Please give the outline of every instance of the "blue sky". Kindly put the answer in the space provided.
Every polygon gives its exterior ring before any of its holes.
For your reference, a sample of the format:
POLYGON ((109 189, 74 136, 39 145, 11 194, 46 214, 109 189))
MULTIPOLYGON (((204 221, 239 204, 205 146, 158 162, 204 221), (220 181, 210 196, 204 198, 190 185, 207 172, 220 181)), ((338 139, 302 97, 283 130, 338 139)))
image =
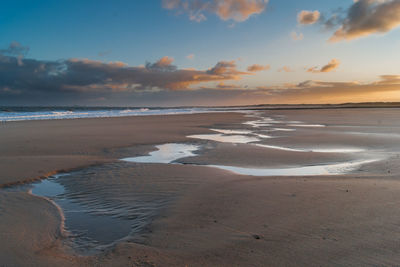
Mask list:
MULTIPOLYGON (((178 5, 168 10, 162 1, 93 1, 3 1, 0 13, 0 48, 7 49, 12 42, 29 47, 29 52, 23 58, 41 61, 56 61, 74 59, 87 59, 105 63, 119 61, 131 66, 140 66, 148 62, 153 63, 166 56, 173 59, 173 64, 178 70, 190 68, 205 71, 222 61, 234 61, 235 69, 245 72, 247 67, 254 64, 269 65, 270 69, 232 79, 227 78, 212 80, 211 82, 190 84, 186 89, 190 90, 215 86, 220 83, 237 86, 240 91, 244 88, 275 87, 282 89, 286 86, 290 89, 296 84, 311 80, 330 82, 347 82, 372 83, 378 80, 380 75, 400 75, 398 64, 400 60, 400 32, 395 21, 389 30, 376 30, 366 36, 348 36, 353 39, 332 43, 326 41, 346 22, 342 21, 329 30, 324 28, 322 18, 328 19, 332 14, 339 14, 346 18, 347 10, 355 4, 352 0, 325 1, 309 0, 305 1, 253 0, 238 0, 246 2, 259 2, 265 6, 259 13, 252 14, 242 21, 229 18, 225 20, 215 12, 208 10, 201 11, 207 19, 200 22, 191 20, 186 9, 178 5), (310 24, 299 23, 298 14, 302 11, 319 11, 321 19, 310 24), (308 68, 314 67, 321 68, 335 58, 341 63, 334 70, 325 73, 307 72, 308 68), (303 35, 303 40, 293 40, 291 36, 292 32, 303 35), (285 66, 291 68, 291 72, 277 71, 285 66), (192 53, 194 58, 188 58, 192 53)), ((375 0, 361 0, 372 9, 376 9, 385 4, 398 4, 398 0, 386 0, 384 4, 371 3, 375 0)), ((227 0, 200 0, 200 2, 223 2, 227 0)), ((193 2, 192 0, 181 0, 180 3, 193 2)), ((235 0, 228 0, 231 5, 235 5, 235 0)), ((165 90, 159 87, 156 91, 165 90)), ((21 89, 14 88, 16 92, 21 89)))

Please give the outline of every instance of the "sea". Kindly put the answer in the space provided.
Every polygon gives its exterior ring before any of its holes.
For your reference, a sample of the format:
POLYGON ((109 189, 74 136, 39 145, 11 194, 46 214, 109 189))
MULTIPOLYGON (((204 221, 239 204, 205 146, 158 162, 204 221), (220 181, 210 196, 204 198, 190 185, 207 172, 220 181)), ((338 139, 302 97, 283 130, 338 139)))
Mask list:
POLYGON ((38 120, 61 119, 92 118, 135 116, 158 115, 189 114, 199 113, 222 112, 236 111, 237 112, 247 112, 259 110, 285 110, 308 109, 327 109, 350 108, 400 108, 400 103, 395 102, 391 103, 355 103, 333 104, 267 104, 261 105, 239 106, 213 107, 80 107, 76 106, 54 107, 12 107, 0 106, 0 122, 15 121, 38 120))
POLYGON ((0 107, 0 122, 15 121, 38 120, 66 119, 87 118, 99 118, 114 117, 135 116, 158 115, 189 114, 199 113, 220 112, 235 110, 241 109, 240 108, 216 107, 183 107, 167 108, 157 107, 153 108, 139 107, 0 107))

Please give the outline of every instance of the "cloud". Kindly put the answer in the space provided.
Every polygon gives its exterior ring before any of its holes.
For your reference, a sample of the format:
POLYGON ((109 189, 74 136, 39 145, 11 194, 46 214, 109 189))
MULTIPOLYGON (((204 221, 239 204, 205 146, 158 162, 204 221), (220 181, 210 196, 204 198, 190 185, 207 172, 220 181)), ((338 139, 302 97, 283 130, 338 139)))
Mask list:
POLYGON ((241 75, 247 75, 250 73, 238 71, 236 67, 236 63, 233 59, 232 61, 221 61, 217 63, 214 67, 206 71, 207 74, 214 75, 223 75, 229 77, 231 77, 230 80, 235 80, 239 79, 241 75))
POLYGON ((319 21, 323 26, 324 30, 331 30, 338 27, 338 26, 342 24, 345 18, 344 17, 346 16, 346 12, 342 8, 338 8, 334 13, 329 15, 330 16, 325 16, 321 14, 319 21))
POLYGON ((400 84, 400 75, 381 75, 381 80, 374 83, 375 84, 383 85, 388 84, 400 84))
POLYGON ((29 47, 27 46, 23 46, 19 43, 14 41, 15 42, 10 43, 9 47, 5 49, 0 49, 0 54, 4 55, 13 56, 25 56, 29 51, 29 47))
POLYGON ((283 66, 282 68, 278 69, 278 72, 295 72, 288 66, 283 66))
POLYGON ((192 60, 196 57, 195 56, 194 54, 190 54, 186 56, 187 59, 192 60))
POLYGON ((14 41, 15 42, 10 43, 9 47, 5 49, 1 49, 0 52, 0 57, 3 56, 14 56, 17 58, 17 62, 19 66, 22 66, 23 64, 22 60, 24 56, 26 56, 29 51, 29 47, 27 46, 23 46, 19 43, 14 41))
POLYGON ((146 63, 146 67, 148 70, 163 71, 176 71, 177 69, 177 67, 173 65, 172 64, 174 60, 173 58, 166 56, 164 56, 156 62, 154 63, 146 63))
MULTIPOLYGON (((0 105, 123 105, 138 106, 151 105, 155 106, 168 105, 241 105, 271 103, 327 103, 373 101, 400 101, 400 75, 382 75, 378 80, 368 83, 350 81, 338 82, 309 80, 296 84, 287 83, 275 86, 256 86, 252 87, 237 85, 234 82, 248 75, 254 74, 250 69, 246 71, 239 70, 235 61, 220 61, 210 68, 201 70, 193 69, 182 69, 175 66, 172 57, 164 57, 153 63, 148 63, 143 66, 130 66, 122 62, 105 62, 86 59, 74 59, 51 61, 26 58, 19 58, 20 52, 10 52, 15 46, 10 50, 4 48, 0 54, 0 105)), ((317 72, 327 72, 337 68, 339 62, 333 59, 328 65, 312 69, 317 72)), ((289 67, 285 66, 281 71, 292 71, 289 67)))
MULTIPOLYGON (((244 105, 267 104, 306 104, 360 102, 393 101, 400 101, 400 75, 382 75, 379 80, 368 83, 363 83, 356 81, 335 82, 310 80, 295 84, 288 83, 276 86, 259 86, 253 89, 249 88, 247 89, 236 87, 235 90, 223 89, 215 89, 210 90, 204 89, 195 92, 196 97, 209 104, 228 105, 244 105)), ((187 95, 190 91, 184 91, 187 95)), ((188 103, 193 104, 190 100, 188 103)))
POLYGON ((304 10, 300 12, 299 11, 297 19, 299 24, 306 25, 310 25, 315 23, 319 20, 321 15, 319 11, 312 11, 304 10))
POLYGON ((173 63, 173 58, 165 56, 154 63, 147 63, 143 66, 133 67, 121 62, 104 62, 85 59, 73 59, 54 61, 50 61, 31 59, 21 59, 15 56, 8 56, 0 53, 0 98, 5 95, 19 94, 25 97, 32 96, 41 96, 45 98, 51 95, 55 96, 74 95, 78 98, 82 95, 91 95, 95 98, 105 96, 100 94, 131 92, 185 90, 193 90, 192 86, 209 82, 218 82, 241 79, 245 75, 250 75, 250 73, 237 70, 235 61, 220 61, 213 67, 206 70, 186 69, 178 69, 173 63), (20 59, 23 63, 19 64, 20 59))
POLYGON ((289 102, 300 101, 304 103, 341 103, 345 102, 382 101, 399 101, 400 99, 398 96, 400 91, 400 75, 382 75, 379 80, 369 83, 362 83, 357 81, 345 82, 306 81, 299 84, 293 87, 282 90, 279 90, 273 93, 276 98, 286 99, 289 102), (393 97, 397 95, 397 99, 393 97))
POLYGON ((340 27, 329 40, 331 42, 337 42, 345 40, 353 40, 373 34, 390 32, 389 31, 400 26, 400 0, 359 0, 354 2, 347 12, 347 16, 343 21, 340 27))
POLYGON ((292 31, 290 35, 292 39, 292 40, 297 41, 303 40, 304 38, 304 37, 303 33, 298 33, 294 31, 292 31))
POLYGON ((256 72, 269 70, 270 69, 270 65, 264 65, 254 64, 249 66, 248 65, 247 71, 252 72, 256 72))
POLYGON ((340 63, 340 61, 336 59, 332 59, 330 62, 319 69, 318 67, 312 67, 308 69, 307 68, 307 72, 316 73, 324 73, 333 71, 339 67, 340 63))
POLYGON ((221 19, 225 21, 232 20, 238 22, 243 22, 253 15, 262 13, 265 9, 268 3, 268 0, 163 0, 161 5, 165 8, 171 10, 178 10, 179 13, 187 13, 190 20, 200 22, 207 19, 206 14, 209 13, 217 15, 221 19))
POLYGON ((357 86, 361 85, 361 83, 356 81, 348 82, 328 82, 313 80, 308 80, 295 85, 294 87, 303 89, 312 88, 335 88, 346 87, 357 86))
POLYGON ((234 105, 296 103, 330 103, 372 101, 400 101, 400 75, 383 75, 376 81, 368 83, 354 82, 335 82, 310 80, 295 84, 287 83, 275 86, 262 86, 250 87, 237 85, 233 82, 251 73, 239 71, 234 61, 222 61, 207 70, 186 70, 182 69, 168 70, 171 60, 160 60, 148 66, 163 65, 167 70, 143 66, 139 67, 132 67, 120 62, 111 62, 107 63, 85 59, 75 59, 55 61, 49 61, 30 59, 23 59, 23 65, 19 67, 16 57, 0 56, 0 105, 71 105, 158 106, 173 105, 177 106, 210 105, 234 105))
POLYGON ((216 86, 216 89, 233 90, 242 88, 240 86, 233 84, 227 84, 223 82, 219 82, 216 86))

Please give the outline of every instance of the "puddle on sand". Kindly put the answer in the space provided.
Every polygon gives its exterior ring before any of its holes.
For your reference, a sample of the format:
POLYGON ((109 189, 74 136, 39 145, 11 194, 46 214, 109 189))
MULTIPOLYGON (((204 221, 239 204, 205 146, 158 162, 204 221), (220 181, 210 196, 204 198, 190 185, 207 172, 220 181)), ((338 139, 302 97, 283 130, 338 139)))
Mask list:
POLYGON ((172 197, 164 192, 141 191, 140 184, 135 184, 133 191, 127 185, 132 185, 132 181, 128 183, 113 181, 114 170, 117 169, 129 174, 130 167, 123 163, 114 163, 92 167, 71 173, 55 175, 38 182, 16 186, 4 189, 8 191, 29 192, 38 197, 44 197, 54 202, 64 214, 64 228, 67 232, 66 243, 78 253, 82 255, 92 255, 107 249, 118 241, 125 240, 141 242, 143 234, 146 234, 146 228, 155 216, 159 215, 159 211, 172 197), (119 197, 113 197, 116 191, 119 197), (100 177, 109 177, 110 179, 100 177))
POLYGON ((378 160, 365 160, 363 161, 358 161, 347 163, 341 163, 322 165, 309 166, 286 168, 250 168, 230 166, 216 165, 206 165, 206 166, 220 169, 229 171, 238 174, 242 175, 257 176, 309 176, 332 175, 345 174, 354 171, 358 169, 361 165, 371 163, 378 160))
POLYGON ((252 131, 246 130, 238 130, 222 129, 209 129, 211 130, 219 133, 226 134, 232 134, 230 135, 236 134, 240 134, 238 135, 245 134, 252 134, 252 131))
POLYGON ((261 134, 248 130, 237 130, 219 129, 210 129, 213 131, 218 132, 225 135, 251 135, 259 137, 264 139, 271 138, 272 138, 271 136, 263 134, 261 134))
POLYGON ((265 148, 281 150, 295 152, 309 152, 311 151, 306 151, 298 149, 291 148, 285 147, 276 146, 272 145, 257 144, 253 144, 259 147, 261 147, 265 148))
POLYGON ((246 144, 248 143, 260 141, 260 139, 253 137, 241 135, 233 135, 213 134, 204 134, 200 135, 191 135, 186 137, 191 138, 197 139, 215 141, 225 143, 231 143, 246 144))
POLYGON ((65 191, 64 187, 60 184, 54 181, 60 176, 56 174, 53 178, 49 178, 45 180, 43 180, 37 183, 32 184, 32 188, 30 189, 31 193, 35 195, 44 197, 53 198, 57 196, 62 195, 65 191))
POLYGON ((275 121, 271 119, 272 120, 266 119, 262 120, 249 121, 242 123, 245 125, 249 125, 253 127, 254 128, 264 127, 271 126, 275 121))
POLYGON ((70 233, 70 238, 73 243, 72 247, 82 254, 92 254, 98 252, 101 248, 111 244, 118 240, 122 239, 130 234, 132 230, 132 223, 131 221, 108 215, 99 211, 95 214, 87 208, 67 197, 65 193, 65 187, 57 181, 59 177, 69 175, 67 174, 61 174, 49 178, 36 183, 31 184, 31 194, 38 196, 45 197, 55 202, 63 211, 65 220, 64 225, 65 229, 70 233))
POLYGON ((318 124, 289 124, 286 126, 293 127, 306 127, 315 128, 322 127, 326 127, 326 125, 318 124))
POLYGON ((311 149, 303 148, 293 148, 278 146, 271 145, 257 144, 253 144, 260 147, 287 151, 296 152, 308 152, 327 153, 353 153, 362 152, 366 150, 359 148, 309 148, 311 149))
POLYGON ((270 130, 264 130, 267 131, 280 131, 291 132, 296 131, 296 129, 286 128, 274 128, 270 130))
MULTIPOLYGON (((68 234, 67 243, 80 254, 87 255, 95 254, 124 239, 135 240, 141 237, 140 235, 156 214, 158 209, 168 202, 166 192, 154 193, 154 198, 150 192, 133 191, 121 192, 121 185, 111 182, 105 187, 99 184, 92 185, 87 179, 96 179, 96 173, 103 173, 109 169, 111 176, 113 167, 119 169, 124 168, 124 165, 115 165, 103 165, 65 174, 58 174, 38 182, 7 188, 6 191, 17 191, 30 192, 36 196, 48 198, 60 207, 64 215, 64 227, 68 234), (118 191, 123 200, 108 198, 108 191, 118 191)), ((199 149, 198 146, 183 144, 166 144, 157 146, 157 151, 151 152, 149 156, 123 159, 127 161, 138 162, 171 163, 177 159, 190 156, 194 156, 193 152, 199 149)))
POLYGON ((266 139, 273 138, 273 137, 268 135, 255 133, 253 135, 257 136, 261 138, 266 139))
POLYGON ((149 155, 136 157, 132 157, 121 159, 124 161, 140 163, 171 163, 176 160, 187 157, 195 156, 194 152, 199 150, 199 146, 194 145, 182 144, 171 143, 169 144, 165 144, 156 146, 157 150, 149 153, 149 155))
POLYGON ((312 152, 327 153, 351 153, 364 152, 365 150, 366 149, 356 148, 319 148, 317 149, 311 149, 312 152))
MULTIPOLYGON (((242 175, 261 176, 305 176, 328 175, 333 175, 344 174, 355 170, 361 166, 361 165, 377 161, 378 159, 373 160, 364 160, 342 163, 337 163, 322 165, 305 166, 286 168, 252 168, 231 166, 215 165, 212 164, 208 165, 201 165, 207 167, 211 167, 226 170, 242 175)), ((167 158, 174 158, 176 161, 176 155, 187 155, 191 154, 190 150, 194 146, 182 144, 167 144, 158 146, 156 147, 160 150, 150 153, 143 162, 142 157, 130 158, 131 163, 132 162, 161 163, 171 163, 172 161, 167 162, 165 161, 161 162, 157 153, 158 151, 162 150, 164 145, 168 147, 163 153, 170 153, 170 155, 163 155, 167 158)), ((289 150, 292 151, 299 151, 304 152, 301 150, 289 150)))

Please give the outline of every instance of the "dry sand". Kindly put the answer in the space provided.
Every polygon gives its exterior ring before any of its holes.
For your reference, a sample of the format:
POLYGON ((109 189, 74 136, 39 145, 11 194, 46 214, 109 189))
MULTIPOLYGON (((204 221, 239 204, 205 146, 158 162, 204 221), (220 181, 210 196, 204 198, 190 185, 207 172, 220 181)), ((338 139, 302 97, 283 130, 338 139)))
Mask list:
MULTIPOLYGON (((62 241, 61 224, 62 220, 56 208, 49 201, 23 193, 0 191, 0 265, 14 266, 268 266, 394 266, 400 262, 399 224, 400 220, 400 204, 399 159, 397 155, 400 145, 400 109, 351 109, 341 110, 267 111, 271 115, 284 115, 291 120, 329 124, 330 129, 300 129, 290 138, 277 138, 274 143, 311 145, 317 143, 341 144, 345 142, 368 149, 369 144, 378 151, 391 151, 386 160, 362 167, 356 174, 325 177, 256 177, 236 175, 229 172, 201 166, 154 164, 122 164, 124 168, 116 168, 113 162, 90 169, 96 175, 81 182, 65 182, 69 191, 90 189, 82 199, 106 205, 131 205, 135 193, 169 197, 169 204, 163 208, 139 243, 121 242, 106 252, 93 256, 77 256, 62 241), (351 135, 341 134, 343 124, 352 127, 363 134, 351 135), (339 138, 331 132, 337 130, 339 138), (355 144, 351 140, 359 140, 355 144)), ((51 121, 7 123, 0 128, 1 183, 5 184, 28 180, 59 169, 68 169, 101 162, 111 162, 122 156, 144 154, 153 149, 153 145, 171 142, 195 142, 184 137, 189 134, 210 133, 206 128, 241 126, 237 123, 250 119, 238 114, 200 114, 192 115, 51 121)), ((257 149, 253 150, 244 145, 233 147, 214 143, 215 151, 210 150, 208 160, 228 161, 227 153, 232 155, 233 162, 252 165, 251 158, 260 158, 263 154, 257 149)), ((302 156, 288 152, 265 150, 272 160, 285 159, 289 162, 314 162, 325 156, 334 161, 341 155, 302 156)), ((190 160, 207 162, 207 156, 198 156, 190 160)), ((257 159, 255 166, 267 163, 266 159, 257 159)))

